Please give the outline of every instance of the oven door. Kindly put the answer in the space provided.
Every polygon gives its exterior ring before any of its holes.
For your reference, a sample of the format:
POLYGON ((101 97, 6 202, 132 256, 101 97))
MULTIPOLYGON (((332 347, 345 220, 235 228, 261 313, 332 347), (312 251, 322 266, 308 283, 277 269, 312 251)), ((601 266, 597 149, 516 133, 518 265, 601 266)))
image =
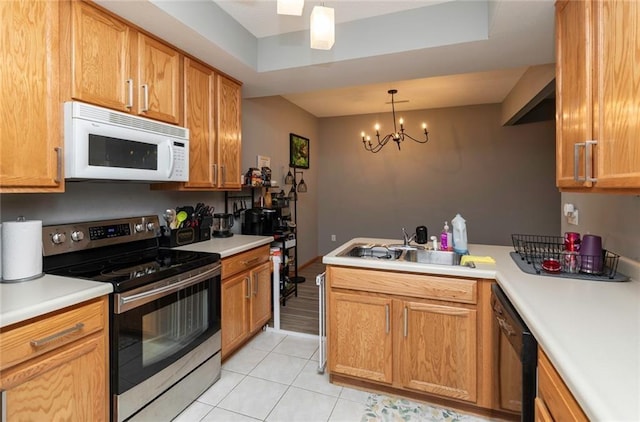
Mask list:
MULTIPOLYGON (((113 312, 111 328, 111 389, 113 395, 120 395, 151 378, 173 364, 211 338, 220 331, 220 264, 216 263, 203 269, 180 275, 129 291, 113 294, 113 312)), ((215 347, 214 354, 221 349, 218 341, 215 347)), ((167 382, 162 379, 159 384, 167 382)))

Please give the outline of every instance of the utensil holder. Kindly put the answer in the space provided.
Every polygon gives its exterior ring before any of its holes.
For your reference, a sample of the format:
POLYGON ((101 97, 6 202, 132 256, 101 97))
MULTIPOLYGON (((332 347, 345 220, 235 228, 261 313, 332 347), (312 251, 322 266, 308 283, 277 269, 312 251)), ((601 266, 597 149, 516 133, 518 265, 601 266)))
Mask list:
POLYGON ((197 231, 191 227, 176 229, 171 230, 164 226, 161 229, 160 245, 164 247, 174 247, 181 246, 197 242, 199 242, 200 230, 197 231))

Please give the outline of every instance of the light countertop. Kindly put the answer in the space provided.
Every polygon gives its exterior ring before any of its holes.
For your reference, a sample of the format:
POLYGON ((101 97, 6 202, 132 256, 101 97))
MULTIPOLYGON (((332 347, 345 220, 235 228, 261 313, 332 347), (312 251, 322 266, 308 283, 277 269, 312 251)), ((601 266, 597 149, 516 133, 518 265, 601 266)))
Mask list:
POLYGON ((206 241, 194 243, 176 248, 178 250, 218 253, 224 258, 264 245, 269 244, 275 239, 271 236, 262 236, 242 235, 234 234, 233 236, 225 238, 212 238, 206 241))
POLYGON ((113 289, 112 285, 108 283, 98 282, 52 275, 45 275, 37 279, 15 283, 0 283, 0 328, 89 300, 98 297, 111 293, 113 289))
MULTIPOLYGON (((0 283, 0 328, 36 317, 101 296, 111 293, 113 289, 111 283, 96 282, 87 280, 50 275, 45 275, 37 279, 16 283, 0 283)), ((234 235, 228 238, 213 238, 207 241, 186 245, 175 249, 217 253, 223 258, 263 245, 273 242, 273 237, 263 236, 234 235)))
POLYGON ((476 264, 477 268, 432 265, 382 260, 372 260, 336 256, 355 242, 395 244, 399 240, 359 238, 350 241, 323 257, 324 264, 468 277, 495 279, 510 299, 590 419, 596 421, 640 421, 640 263, 621 258, 618 271, 633 278, 627 282, 605 282, 525 274, 519 269, 509 254, 513 247, 469 244, 469 254, 481 256, 490 256, 496 260, 496 264, 476 264))

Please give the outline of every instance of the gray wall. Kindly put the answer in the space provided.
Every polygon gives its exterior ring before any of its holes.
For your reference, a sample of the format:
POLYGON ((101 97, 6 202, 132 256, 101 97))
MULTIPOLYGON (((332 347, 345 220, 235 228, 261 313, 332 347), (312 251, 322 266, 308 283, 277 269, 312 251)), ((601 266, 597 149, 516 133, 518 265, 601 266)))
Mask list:
POLYGON ((376 155, 364 150, 359 135, 363 130, 371 133, 374 122, 379 121, 385 134, 391 131, 392 114, 366 115, 322 119, 321 123, 319 217, 319 253, 324 254, 353 237, 379 237, 400 239, 402 226, 412 233, 417 225, 426 225, 430 235, 440 233, 446 219, 450 221, 458 212, 466 219, 469 243, 510 245, 512 233, 560 233, 559 213, 560 195, 555 185, 555 127, 552 121, 509 127, 500 126, 500 104, 416 111, 402 113, 409 133, 416 138, 420 135, 422 121, 428 122, 430 141, 424 145, 405 140, 400 151, 393 145, 388 145, 376 155), (337 242, 331 242, 330 234, 337 234, 337 242))
MULTIPOLYGON (((256 167, 256 160, 258 155, 271 157, 272 179, 277 180, 281 189, 271 189, 278 192, 282 189, 288 193, 291 186, 284 186, 284 177, 287 173, 289 161, 289 134, 293 133, 310 139, 310 168, 298 176, 298 183, 303 176, 309 192, 299 194, 297 203, 298 219, 298 265, 304 265, 318 256, 317 244, 318 240, 318 177, 321 159, 319 155, 319 119, 281 97, 277 96, 243 100, 243 120, 242 124, 243 136, 243 151, 242 168, 256 167)), ((294 204, 291 203, 292 215, 294 211, 294 204)))
POLYGON ((640 195, 583 194, 575 193, 562 193, 562 203, 572 203, 579 212, 578 225, 568 225, 565 218, 562 218, 562 232, 569 231, 576 231, 582 234, 596 234, 601 236, 603 240, 603 247, 615 253, 640 262, 640 195))
POLYGON ((157 215, 162 219, 162 213, 166 208, 184 205, 195 205, 198 201, 214 206, 216 212, 224 212, 224 193, 205 193, 151 191, 148 183, 83 182, 67 182, 65 193, 49 194, 0 194, 0 217, 2 221, 13 220, 22 215, 29 219, 42 220, 44 225, 144 215, 157 215))

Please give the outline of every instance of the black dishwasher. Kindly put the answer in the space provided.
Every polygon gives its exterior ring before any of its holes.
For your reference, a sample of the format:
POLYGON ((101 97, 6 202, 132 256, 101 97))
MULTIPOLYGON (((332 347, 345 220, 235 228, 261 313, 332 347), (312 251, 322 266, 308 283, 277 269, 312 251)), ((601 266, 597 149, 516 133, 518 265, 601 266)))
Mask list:
MULTIPOLYGON (((503 335, 500 339, 507 338, 509 345, 517 355, 521 365, 520 377, 521 395, 521 401, 519 405, 521 412, 521 422, 533 422, 535 414, 534 402, 536 394, 537 342, 532 334, 502 290, 498 285, 494 284, 492 288, 491 303, 494 319, 497 323, 503 335)), ((499 358, 498 379, 502 380, 509 372, 509 368, 502 364, 503 360, 499 358)), ((504 349, 498 344, 498 354, 504 349)))

